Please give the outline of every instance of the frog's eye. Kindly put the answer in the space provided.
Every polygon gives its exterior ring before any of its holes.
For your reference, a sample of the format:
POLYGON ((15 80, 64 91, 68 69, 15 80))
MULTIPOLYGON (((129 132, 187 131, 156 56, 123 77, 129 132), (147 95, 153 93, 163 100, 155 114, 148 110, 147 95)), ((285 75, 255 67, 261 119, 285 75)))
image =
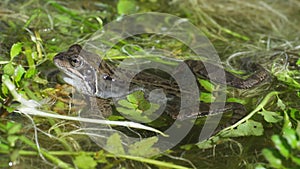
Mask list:
POLYGON ((70 64, 74 67, 76 68, 77 67, 81 66, 82 62, 81 61, 78 57, 74 57, 70 59, 70 64))

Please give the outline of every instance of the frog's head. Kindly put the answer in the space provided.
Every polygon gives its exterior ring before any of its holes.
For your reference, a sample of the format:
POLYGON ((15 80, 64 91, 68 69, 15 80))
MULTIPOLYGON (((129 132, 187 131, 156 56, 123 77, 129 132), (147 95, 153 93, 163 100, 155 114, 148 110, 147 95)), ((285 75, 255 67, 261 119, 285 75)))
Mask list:
POLYGON ((70 47, 67 51, 59 53, 53 58, 54 64, 67 76, 63 77, 65 82, 75 87, 78 91, 82 93, 90 96, 94 96, 102 98, 106 98, 119 97, 124 95, 124 82, 120 78, 116 79, 112 78, 114 72, 114 68, 102 60, 100 63, 100 57, 96 54, 86 51, 79 45, 75 44, 70 47), (112 84, 116 87, 112 89, 112 84))
MULTIPOLYGON (((92 54, 88 52, 84 51, 80 45, 75 44, 70 47, 67 51, 59 53, 53 59, 54 63, 66 76, 63 78, 65 82, 73 86, 78 90, 84 94, 86 94, 92 96, 97 92, 97 74, 96 70, 91 64, 90 60, 93 59, 97 59, 99 60, 99 58, 95 58, 98 56, 92 56, 92 54)), ((95 63, 97 62, 94 60, 94 64, 95 63)))

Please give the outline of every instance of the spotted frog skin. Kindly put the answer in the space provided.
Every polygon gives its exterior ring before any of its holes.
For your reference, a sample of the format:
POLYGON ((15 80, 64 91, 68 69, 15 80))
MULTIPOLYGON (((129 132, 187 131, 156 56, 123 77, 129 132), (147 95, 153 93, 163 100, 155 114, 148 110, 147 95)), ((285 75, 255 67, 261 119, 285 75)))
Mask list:
MULTIPOLYGON (((109 116, 112 111, 110 103, 112 98, 121 98, 135 91, 140 90, 146 91, 156 89, 163 89, 168 99, 168 103, 165 112, 173 118, 186 119, 191 118, 224 112, 231 111, 240 113, 245 111, 244 106, 238 103, 231 102, 225 103, 225 107, 215 110, 209 110, 209 104, 200 102, 199 112, 190 112, 186 111, 184 115, 178 116, 178 111, 180 108, 180 91, 178 85, 175 80, 162 71, 152 70, 148 71, 144 71, 136 75, 131 81, 131 87, 129 92, 120 92, 111 88, 112 84, 117 84, 119 89, 123 88, 122 81, 126 80, 126 76, 130 75, 131 71, 125 71, 120 75, 116 74, 116 65, 110 61, 106 60, 98 61, 100 57, 97 55, 84 50, 80 45, 74 44, 67 51, 58 53, 53 59, 54 63, 66 76, 63 78, 65 82, 75 87, 80 92, 90 98, 97 98, 100 102, 100 104, 95 103, 99 108, 104 110, 104 116, 109 116)), ((226 78, 226 85, 242 89, 248 89, 258 85, 269 77, 269 73, 259 65, 255 64, 250 68, 256 71, 246 79, 243 79, 236 76, 229 72, 225 71, 225 77, 210 77, 205 66, 209 65, 215 72, 224 70, 215 64, 208 64, 204 65, 202 61, 196 60, 186 60, 182 61, 178 61, 179 67, 180 69, 180 64, 186 64, 195 76, 195 77, 208 78, 212 81, 218 83, 225 83, 222 79, 226 78)), ((198 86, 201 91, 201 87, 198 83, 198 86)))

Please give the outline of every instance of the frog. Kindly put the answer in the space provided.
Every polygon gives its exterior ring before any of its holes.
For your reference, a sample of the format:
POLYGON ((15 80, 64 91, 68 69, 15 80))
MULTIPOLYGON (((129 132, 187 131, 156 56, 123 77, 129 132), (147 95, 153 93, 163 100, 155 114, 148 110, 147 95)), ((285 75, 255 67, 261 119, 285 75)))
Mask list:
MULTIPOLYGON (((74 44, 66 51, 60 52, 54 56, 53 61, 56 66, 64 75, 63 80, 67 83, 73 86, 81 93, 92 100, 96 98, 98 103, 90 102, 91 106, 97 106, 103 112, 103 116, 107 117, 111 115, 113 105, 111 100, 117 98, 123 98, 136 91, 140 90, 146 92, 146 88, 152 90, 155 88, 163 89, 167 96, 168 104, 166 105, 165 112, 173 119, 178 119, 182 120, 201 117, 225 112, 230 111, 237 114, 241 114, 246 112, 244 105, 236 102, 225 102, 225 106, 219 109, 211 110, 209 104, 199 101, 199 112, 192 112, 184 111, 184 113, 179 115, 180 103, 180 91, 175 79, 167 75, 167 73, 159 70, 147 70, 136 74, 132 80, 132 87, 127 92, 121 92, 117 90, 113 90, 111 86, 117 86, 118 90, 124 88, 123 81, 127 81, 126 76, 131 76, 132 72, 128 71, 122 72, 122 75, 116 75, 117 68, 116 63, 105 59, 99 60, 100 56, 94 53, 84 50, 80 44, 74 44)), ((208 79, 216 83, 223 83, 234 88, 243 89, 249 89, 257 86, 270 79, 270 73, 258 64, 251 64, 250 67, 254 72, 246 78, 242 78, 226 70, 225 71, 225 77, 210 76, 206 69, 207 65, 216 72, 225 70, 220 66, 212 63, 205 63, 201 60, 186 59, 188 60, 177 60, 178 70, 180 70, 181 65, 187 65, 190 70, 196 78, 196 82, 200 90, 203 90, 197 79, 199 78, 208 79)))

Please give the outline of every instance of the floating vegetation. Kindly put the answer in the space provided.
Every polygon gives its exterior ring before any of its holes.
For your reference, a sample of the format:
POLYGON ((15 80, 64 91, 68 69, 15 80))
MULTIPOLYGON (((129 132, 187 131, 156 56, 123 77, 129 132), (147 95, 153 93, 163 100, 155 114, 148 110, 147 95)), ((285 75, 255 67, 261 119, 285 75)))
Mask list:
MULTIPOLYGON (((218 2, 206 0, 183 0, 161 1, 154 0, 84 1, 71 2, 40 0, 31 0, 23 3, 11 0, 0 1, 0 73, 1 77, 0 104, 0 168, 90 168, 257 168, 300 168, 299 150, 300 94, 300 4, 298 0, 275 1, 261 0, 246 1, 232 0, 218 2), (251 89, 237 89, 230 87, 226 88, 227 102, 242 104, 248 113, 238 117, 230 126, 221 124, 236 118, 234 113, 224 114, 219 127, 208 139, 199 141, 199 131, 208 117, 198 118, 189 135, 179 144, 170 150, 157 155, 160 150, 156 145, 162 137, 167 138, 163 130, 174 120, 168 117, 146 124, 137 123, 145 120, 150 122, 152 114, 160 108, 157 104, 149 102, 146 98, 146 93, 139 91, 126 96, 118 101, 119 106, 115 108, 113 115, 108 118, 109 122, 78 117, 87 103, 74 99, 74 88, 65 84, 53 62, 53 57, 59 52, 64 51, 73 44, 83 44, 91 38, 95 32, 114 20, 120 20, 128 14, 150 12, 170 13, 192 23, 205 34, 216 49, 226 70, 242 78, 247 78, 257 72, 247 72, 248 63, 258 63, 271 75, 263 84, 251 89), (127 130, 141 141, 125 145, 121 140, 125 137, 123 133, 116 133, 107 138, 105 143, 111 153, 102 149, 93 141, 93 137, 106 137, 103 133, 108 132, 112 129, 127 130), (90 122, 94 123, 92 128, 84 128, 80 122, 90 122), (100 129, 94 126, 109 123, 111 128, 100 129), (86 132, 95 130, 97 134, 89 137, 86 132), (129 118, 135 120, 129 122, 122 114, 126 114, 129 118)), ((182 43, 169 37, 162 37, 155 35, 144 34, 122 40, 107 52, 105 59, 117 60, 135 56, 141 57, 152 49, 175 59, 193 58, 194 52, 182 43)), ((199 87, 203 91, 199 98, 202 102, 209 103, 215 101, 223 86, 199 78, 199 87)), ((169 63, 162 59, 156 61, 162 63, 169 63)))

